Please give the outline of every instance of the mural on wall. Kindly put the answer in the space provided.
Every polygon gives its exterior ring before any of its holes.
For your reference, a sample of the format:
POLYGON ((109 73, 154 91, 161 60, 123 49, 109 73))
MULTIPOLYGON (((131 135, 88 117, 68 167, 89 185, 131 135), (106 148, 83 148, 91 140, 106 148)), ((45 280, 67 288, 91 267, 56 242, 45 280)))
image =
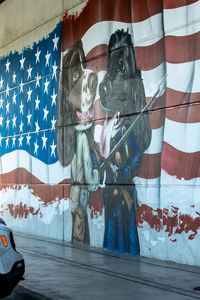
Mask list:
POLYGON ((25 230, 38 234, 35 230, 44 224, 46 236, 85 243, 135 255, 139 254, 193 264, 197 264, 200 221, 199 189, 200 165, 199 126, 200 122, 199 105, 199 36, 200 28, 198 20, 200 9, 199 1, 145 0, 138 1, 124 0, 89 0, 80 13, 75 15, 69 15, 67 11, 61 21, 47 37, 20 52, 14 52, 0 59, 0 123, 1 145, 0 177, 1 213, 17 226, 26 221, 27 226, 25 230), (194 256, 188 255, 192 249, 194 256), (182 248, 183 242, 185 249, 184 254, 182 248))

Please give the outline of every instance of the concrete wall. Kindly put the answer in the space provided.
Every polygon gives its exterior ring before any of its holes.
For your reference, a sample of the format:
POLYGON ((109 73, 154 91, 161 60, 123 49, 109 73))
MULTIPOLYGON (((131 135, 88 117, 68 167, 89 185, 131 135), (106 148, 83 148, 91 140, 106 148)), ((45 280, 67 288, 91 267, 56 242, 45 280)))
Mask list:
POLYGON ((185 263, 199 265, 199 178, 199 69, 198 40, 200 29, 198 0, 189 4, 152 1, 150 8, 145 1, 110 1, 103 0, 75 1, 63 0, 6 0, 0 6, 1 27, 0 32, 0 135, 1 139, 0 182, 0 212, 10 227, 18 231, 62 241, 82 242, 116 251, 185 263), (137 117, 136 125, 113 156, 108 155, 137 117), (148 102, 148 108, 139 115, 148 102), (101 164, 107 159, 104 169, 101 164))

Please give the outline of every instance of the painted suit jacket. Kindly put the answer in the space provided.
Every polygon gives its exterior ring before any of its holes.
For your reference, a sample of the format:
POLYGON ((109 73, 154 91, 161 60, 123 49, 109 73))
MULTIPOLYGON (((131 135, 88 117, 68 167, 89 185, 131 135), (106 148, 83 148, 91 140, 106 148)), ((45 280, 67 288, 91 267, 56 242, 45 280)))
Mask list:
MULTIPOLYGON (((129 184, 133 183, 132 180, 133 178, 138 172, 141 164, 142 154, 135 140, 134 134, 135 133, 131 132, 127 140, 124 144, 119 150, 121 158, 121 164, 119 168, 116 168, 116 178, 108 168, 106 171, 106 178, 105 183, 108 184, 114 184, 112 183, 121 184, 129 184)), ((112 135, 110 143, 110 152, 114 146, 119 142, 126 130, 130 127, 130 123, 126 122, 120 126, 119 130, 116 130, 116 133, 112 135)), ((114 159, 113 158, 111 162, 116 167, 116 163, 114 159)))

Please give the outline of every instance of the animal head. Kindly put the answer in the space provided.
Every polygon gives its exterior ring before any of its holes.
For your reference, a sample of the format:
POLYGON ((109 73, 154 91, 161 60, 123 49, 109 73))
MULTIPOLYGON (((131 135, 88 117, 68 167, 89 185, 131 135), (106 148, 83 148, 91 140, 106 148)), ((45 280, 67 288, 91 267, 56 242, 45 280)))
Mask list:
MULTIPOLYGON (((136 66, 135 54, 131 36, 127 29, 126 33, 123 29, 121 30, 117 30, 110 38, 108 48, 107 71, 102 81, 99 86, 100 102, 103 109, 107 112, 107 116, 112 117, 117 111, 125 119, 133 122, 134 120, 144 107, 146 103, 144 88, 141 76, 141 71, 136 66)), ((140 120, 135 123, 134 134, 141 151, 144 151, 149 145, 151 138, 151 130, 148 113, 146 111, 140 118, 140 120)))
POLYGON ((62 84, 66 84, 66 94, 67 100, 70 104, 73 112, 88 113, 94 101, 96 93, 97 83, 97 75, 92 71, 86 68, 86 62, 84 53, 81 41, 78 41, 66 54, 63 59, 63 80, 62 84))
POLYGON ((69 49, 63 58, 62 71, 60 78, 59 98, 58 119, 57 141, 58 145, 58 154, 61 164, 65 166, 71 162, 76 150, 76 130, 84 130, 91 126, 93 118, 91 111, 96 94, 97 82, 97 75, 93 71, 86 69, 86 61, 84 52, 81 41, 77 41, 71 49, 69 49))

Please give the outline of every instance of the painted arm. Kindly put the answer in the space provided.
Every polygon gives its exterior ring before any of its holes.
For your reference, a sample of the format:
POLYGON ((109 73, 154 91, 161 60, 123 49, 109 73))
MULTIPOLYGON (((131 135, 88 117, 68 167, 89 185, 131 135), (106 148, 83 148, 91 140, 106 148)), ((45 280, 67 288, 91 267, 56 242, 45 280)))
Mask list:
POLYGON ((132 133, 131 132, 128 142, 129 154, 130 156, 127 162, 121 170, 122 178, 123 182, 128 184, 131 180, 137 173, 141 164, 141 163, 142 154, 135 140, 134 134, 132 133))

